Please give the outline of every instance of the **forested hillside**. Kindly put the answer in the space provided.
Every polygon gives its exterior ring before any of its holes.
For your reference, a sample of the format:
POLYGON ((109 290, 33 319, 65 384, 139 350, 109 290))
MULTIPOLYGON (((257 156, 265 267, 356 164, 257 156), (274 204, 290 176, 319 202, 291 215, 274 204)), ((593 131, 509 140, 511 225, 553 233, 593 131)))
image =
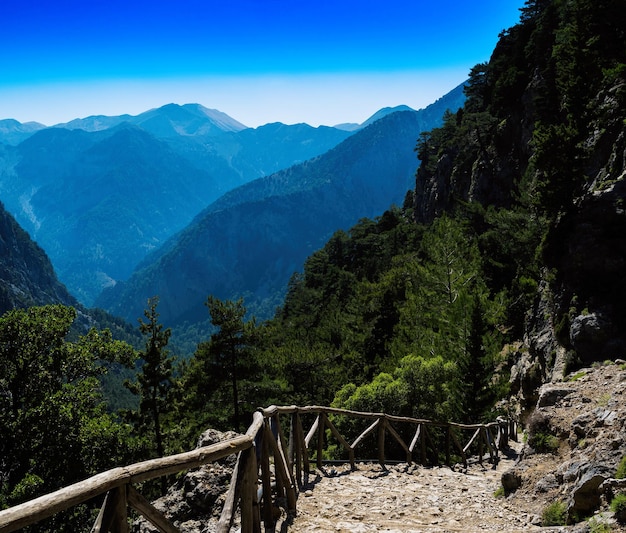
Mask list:
MULTIPOLYGON (((171 332, 159 314, 160 300, 150 300, 140 326, 146 348, 135 354, 98 331, 70 343, 64 336, 73 316, 66 308, 15 312, 0 319, 1 354, 9 361, 9 346, 19 346, 28 365, 1 367, 0 422, 2 432, 2 505, 11 504, 104 466, 106 456, 115 464, 142 454, 152 456, 188 448, 206 427, 243 430, 256 406, 273 404, 326 404, 360 410, 384 411, 424 418, 475 421, 502 413, 524 418, 541 383, 582 365, 626 354, 626 264, 626 214, 624 210, 626 153, 626 15, 620 0, 527 0, 518 24, 502 33, 490 61, 472 68, 463 109, 445 115, 443 125, 414 139, 420 161, 414 185, 401 202, 332 235, 321 248, 308 255, 302 271, 291 277, 285 298, 273 318, 260 323, 246 314, 246 301, 208 293, 203 299, 212 329, 190 359, 177 364, 168 348, 171 332), (130 364, 138 354, 145 362, 128 388, 139 396, 138 407, 114 417, 105 412, 92 378, 102 370, 99 358, 130 364), (83 448, 76 468, 59 473, 54 458, 16 444, 40 440, 54 419, 56 430, 44 435, 62 450, 70 427, 83 448), (42 386, 28 403, 19 404, 27 373, 44 365, 53 351, 68 359, 62 369, 41 373, 42 386), (39 337, 46 360, 41 362, 31 344, 14 342, 51 327, 49 337, 39 337), (79 413, 80 425, 69 415, 79 413), (88 403, 75 401, 83 393, 88 403), (106 438, 94 442, 96 432, 106 438), (54 401, 43 401, 46 391, 54 401)), ((204 270, 207 256, 180 256, 171 276, 179 275, 179 264, 204 270)), ((313 206, 302 203, 289 206, 304 217, 313 206)), ((357 165, 350 179, 365 176, 368 169, 357 165)), ((338 456, 332 445, 325 451, 328 457, 338 456)))
POLYGON ((50 261, 43 250, 31 240, 29 236, 19 225, 0 202, 0 314, 15 308, 26 307, 54 302, 70 305, 77 305, 76 301, 57 279, 50 261))

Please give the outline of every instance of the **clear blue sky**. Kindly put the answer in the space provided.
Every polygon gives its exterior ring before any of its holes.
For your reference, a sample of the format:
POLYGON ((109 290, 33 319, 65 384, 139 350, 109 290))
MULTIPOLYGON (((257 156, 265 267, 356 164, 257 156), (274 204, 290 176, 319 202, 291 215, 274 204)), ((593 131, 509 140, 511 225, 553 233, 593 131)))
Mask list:
POLYGON ((0 7, 0 118, 14 118, 22 122, 34 120, 49 125, 95 114, 134 114, 169 103, 198 103, 224 112, 250 127, 274 121, 289 123, 306 122, 313 125, 363 121, 382 107, 404 104, 419 110, 464 81, 472 65, 489 59, 500 32, 516 23, 524 0, 307 0, 151 0, 2 0, 0 7))

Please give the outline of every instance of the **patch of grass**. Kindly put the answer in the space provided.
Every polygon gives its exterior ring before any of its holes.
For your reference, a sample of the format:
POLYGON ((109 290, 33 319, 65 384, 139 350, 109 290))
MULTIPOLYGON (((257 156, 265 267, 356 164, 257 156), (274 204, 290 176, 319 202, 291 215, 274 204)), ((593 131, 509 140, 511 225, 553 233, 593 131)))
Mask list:
POLYGON ((611 526, 607 523, 601 520, 596 517, 592 517, 588 522, 589 529, 589 533, 610 533, 612 530, 611 526))
POLYGON ((624 456, 620 462, 616 470, 615 477, 617 479, 622 479, 626 478, 626 456, 624 456))
POLYGON ((494 497, 498 499, 501 498, 503 498, 505 495, 505 490, 503 486, 500 486, 494 493, 494 497))
POLYGON ((555 501, 547 506, 544 510, 542 514, 542 526, 558 526, 566 524, 566 513, 567 509, 565 503, 561 501, 555 501))
POLYGON ((568 380, 569 382, 573 382, 578 380, 587 374, 586 373, 585 371, 581 371, 571 376, 568 380))
POLYGON ((626 524, 626 494, 621 493, 623 494, 619 494, 612 500, 610 508, 615 514, 615 518, 622 524, 626 524))

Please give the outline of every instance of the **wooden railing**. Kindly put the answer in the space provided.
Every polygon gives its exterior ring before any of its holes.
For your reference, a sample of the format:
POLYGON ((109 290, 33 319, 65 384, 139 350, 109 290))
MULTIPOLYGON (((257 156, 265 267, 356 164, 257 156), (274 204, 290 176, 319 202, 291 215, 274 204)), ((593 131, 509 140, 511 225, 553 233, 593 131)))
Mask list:
POLYGON ((317 468, 322 471, 325 451, 329 438, 336 440, 353 469, 357 467, 356 450, 371 434, 376 433, 375 448, 378 462, 384 467, 389 460, 386 451, 387 435, 404 456, 402 460, 426 465, 462 463, 466 466, 471 455, 481 464, 488 453, 488 460, 496 464, 500 450, 507 449, 509 439, 516 440, 516 428, 514 422, 502 419, 488 424, 473 424, 444 423, 377 413, 367 413, 316 406, 300 407, 292 406, 282 407, 272 406, 254 412, 252 422, 245 435, 188 452, 112 469, 57 491, 0 512, 0 532, 15 531, 101 495, 107 495, 91 532, 129 532, 128 507, 132 508, 164 533, 177 533, 178 529, 132 486, 136 483, 198 467, 233 454, 238 455, 217 530, 224 533, 230 530, 239 508, 242 533, 261 532, 261 522, 266 531, 273 531, 276 523, 274 509, 281 503, 288 514, 295 514, 298 491, 308 483, 314 453, 317 468), (341 417, 364 420, 367 425, 350 444, 334 423, 341 417), (308 432, 303 431, 306 417, 313 420, 308 432), (288 424, 288 440, 284 429, 285 417, 288 424))

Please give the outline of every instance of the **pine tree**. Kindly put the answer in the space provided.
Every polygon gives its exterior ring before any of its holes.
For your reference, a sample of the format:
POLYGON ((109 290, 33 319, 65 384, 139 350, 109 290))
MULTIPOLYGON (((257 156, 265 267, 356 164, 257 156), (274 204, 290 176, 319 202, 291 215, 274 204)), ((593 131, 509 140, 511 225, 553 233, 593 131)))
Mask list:
POLYGON ((251 336, 255 326, 254 321, 244 322, 246 311, 241 298, 236 301, 222 301, 213 296, 209 296, 206 303, 210 313, 212 324, 219 330, 213 334, 208 342, 198 346, 196 358, 205 361, 204 368, 215 375, 219 381, 224 380, 229 381, 232 395, 233 417, 233 426, 236 430, 240 429, 241 416, 240 411, 239 382, 247 377, 251 370, 252 360, 250 356, 250 348, 253 343, 251 336))
POLYGON ((154 297, 148 300, 148 307, 144 312, 145 320, 139 319, 141 333, 145 338, 145 349, 140 355, 144 361, 135 383, 126 382, 126 386, 133 392, 140 395, 139 409, 137 419, 138 426, 142 428, 150 428, 154 435, 156 452, 157 457, 164 457, 165 451, 163 429, 163 416, 170 408, 169 395, 172 386, 173 366, 173 357, 169 356, 169 352, 166 348, 171 334, 170 328, 163 329, 163 325, 158 322, 157 306, 159 301, 158 297, 154 297))

